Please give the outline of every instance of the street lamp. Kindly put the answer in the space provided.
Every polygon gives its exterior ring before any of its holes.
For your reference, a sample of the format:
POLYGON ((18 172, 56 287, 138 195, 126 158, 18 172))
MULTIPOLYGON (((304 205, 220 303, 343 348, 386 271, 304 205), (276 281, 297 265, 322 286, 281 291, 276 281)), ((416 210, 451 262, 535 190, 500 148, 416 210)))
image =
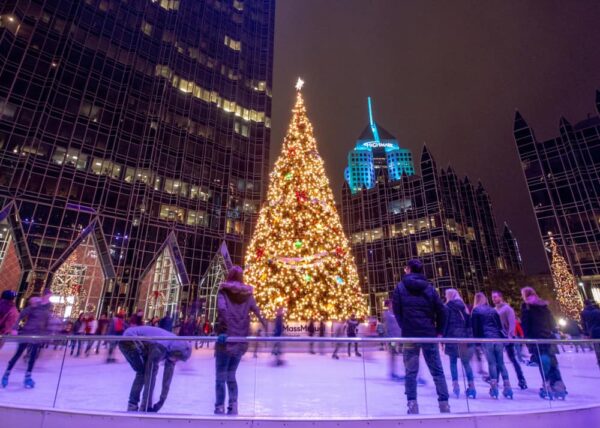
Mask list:
POLYGON ((584 299, 587 299, 587 293, 586 291, 584 282, 580 282, 582 281, 578 282, 578 286, 581 288, 583 293, 584 299))

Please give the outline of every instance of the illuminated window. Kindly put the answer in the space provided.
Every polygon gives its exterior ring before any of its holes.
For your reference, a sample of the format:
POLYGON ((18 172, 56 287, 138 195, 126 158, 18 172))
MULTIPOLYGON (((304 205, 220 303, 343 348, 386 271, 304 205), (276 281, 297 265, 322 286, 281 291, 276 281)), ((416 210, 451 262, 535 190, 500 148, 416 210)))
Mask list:
POLYGON ((161 219, 172 221, 176 221, 184 224, 185 218, 185 209, 177 206, 169 205, 164 205, 164 204, 160 206, 160 213, 159 215, 161 219))
POLYGON ((226 35, 225 34, 224 40, 224 44, 227 46, 231 49, 237 51, 241 51, 241 41, 238 41, 226 35))
POLYGON ((206 212, 202 211, 198 211, 188 210, 186 220, 186 224, 192 226, 208 226, 208 218, 206 212))
POLYGON ((460 256, 461 254, 461 249, 459 243, 456 241, 449 241, 450 253, 455 256, 460 256))
POLYGON ((109 160, 104 159, 100 158, 93 158, 91 168, 92 172, 98 175, 103 175, 108 176, 114 179, 119 179, 122 168, 121 166, 109 160))
POLYGON ((238 0, 234 0, 233 3, 233 7, 239 11, 243 11, 244 9, 244 5, 242 1, 238 0))
POLYGON ((148 36, 151 36, 153 31, 153 26, 149 23, 147 21, 143 20, 141 26, 141 28, 142 32, 148 36))

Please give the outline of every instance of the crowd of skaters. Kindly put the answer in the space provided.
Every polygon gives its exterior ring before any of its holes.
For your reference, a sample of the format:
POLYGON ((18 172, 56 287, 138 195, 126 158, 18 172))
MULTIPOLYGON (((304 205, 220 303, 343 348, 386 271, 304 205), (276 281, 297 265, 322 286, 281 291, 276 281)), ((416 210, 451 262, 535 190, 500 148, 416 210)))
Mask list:
MULTIPOLYGON (((42 335, 52 333, 80 336, 69 343, 45 342, 20 342, 2 377, 2 388, 7 386, 12 368, 27 350, 27 367, 24 382, 26 389, 35 387, 31 374, 42 346, 68 346, 72 356, 88 355, 93 351, 98 354, 103 344, 107 349, 107 363, 115 362, 114 351, 117 346, 135 373, 127 407, 128 411, 156 412, 161 409, 167 397, 176 362, 189 360, 193 344, 187 341, 167 340, 175 336, 174 329, 181 337, 218 335, 215 347, 215 414, 238 414, 238 390, 236 371, 249 345, 245 342, 228 342, 227 336, 245 337, 250 333, 250 313, 254 314, 261 324, 260 332, 268 328, 254 299, 252 287, 243 283, 243 270, 235 265, 220 286, 217 301, 217 321, 214 327, 205 318, 189 316, 177 323, 170 315, 145 321, 141 310, 128 317, 123 311, 96 319, 91 311, 80 314, 74 322, 57 322, 52 316, 51 291, 45 290, 40 297, 30 297, 28 306, 19 314, 15 304, 16 293, 9 291, 3 292, 0 301, 0 334, 42 335), (158 401, 152 400, 158 369, 160 363, 164 364, 162 388, 158 401), (103 342, 94 339, 95 335, 124 335, 132 340, 103 342), (136 337, 164 337, 164 340, 136 340, 136 337), (229 402, 225 408, 226 394, 229 402)), ((412 260, 406 265, 404 278, 396 287, 380 322, 374 326, 374 333, 382 336, 411 338, 432 337, 497 339, 498 342, 445 344, 442 351, 449 357, 453 394, 459 398, 458 363, 462 365, 468 384, 465 394, 471 398, 476 398, 472 361, 479 365, 479 372, 490 385, 489 395, 495 399, 500 395, 499 383, 502 378, 502 396, 513 399, 512 387, 504 360, 504 353, 513 364, 520 389, 527 389, 527 384, 520 365, 524 361, 521 347, 502 342, 505 338, 556 339, 556 323, 546 301, 540 299, 531 287, 522 288, 521 323, 500 292, 491 293, 492 305, 485 294, 477 293, 472 305, 465 304, 458 290, 446 289, 444 302, 423 273, 423 264, 418 260, 412 260), (482 368, 483 355, 487 361, 488 373, 482 368)), ((421 352, 433 378, 441 413, 449 412, 449 392, 440 357, 440 344, 416 343, 386 344, 390 357, 390 378, 404 382, 409 414, 418 414, 417 385, 424 382, 418 377, 421 352), (402 376, 396 370, 397 355, 402 355, 405 372, 402 376)), ((529 364, 539 366, 542 381, 541 398, 565 398, 566 392, 556 357, 558 350, 554 345, 537 344, 529 347, 530 359, 529 364)), ((582 317, 583 333, 592 338, 600 338, 600 309, 594 302, 586 301, 582 317)), ((333 324, 332 337, 357 337, 360 322, 354 315, 344 322, 333 324)), ((325 336, 325 322, 309 320, 308 336, 325 336)), ((277 311, 273 336, 282 336, 284 331, 284 308, 277 311)), ((272 351, 277 366, 283 364, 281 342, 275 342, 272 351)), ((352 355, 352 344, 355 356, 361 356, 357 342, 349 342, 347 346, 348 357, 352 355)), ((337 341, 332 356, 336 360, 342 344, 337 341)), ((200 339, 195 341, 196 350, 205 343, 200 339)), ((600 366, 600 347, 596 346, 595 351, 600 366)), ((309 352, 315 354, 314 345, 311 341, 309 352)))

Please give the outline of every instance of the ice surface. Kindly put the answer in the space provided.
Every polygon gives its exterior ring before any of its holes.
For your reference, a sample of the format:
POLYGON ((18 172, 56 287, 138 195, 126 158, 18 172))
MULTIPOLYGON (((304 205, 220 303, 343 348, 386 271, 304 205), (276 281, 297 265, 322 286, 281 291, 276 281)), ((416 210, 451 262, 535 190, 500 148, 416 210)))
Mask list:
MULTIPOLYGON (((275 367, 266 344, 255 359, 251 351, 245 355, 238 371, 240 415, 263 417, 315 418, 380 417, 404 416, 406 407, 403 383, 391 380, 388 374, 388 354, 377 347, 363 350, 363 357, 348 357, 343 347, 339 360, 331 359, 331 346, 327 344, 323 354, 311 355, 304 351, 308 344, 297 345, 294 353, 289 346, 284 356, 284 366, 275 367)), ((8 387, 0 390, 0 404, 14 404, 27 406, 54 407, 61 409, 121 412, 125 410, 130 386, 134 376, 132 370, 117 349, 117 364, 105 364, 106 350, 102 348, 99 355, 72 357, 67 353, 63 366, 64 350, 49 349, 44 349, 32 374, 37 386, 33 389, 24 389, 23 382, 25 363, 21 360, 12 372, 8 387)), ((461 399, 451 397, 450 402, 452 413, 475 412, 509 412, 600 404, 600 371, 592 351, 577 353, 568 345, 559 356, 560 368, 569 393, 565 401, 546 401, 537 396, 541 383, 538 367, 522 366, 530 388, 525 391, 519 390, 513 367, 505 357, 514 392, 514 400, 489 398, 488 387, 479 374, 476 379, 477 400, 464 399, 464 384, 460 367, 461 399)), ((192 358, 187 363, 178 363, 168 399, 160 413, 204 415, 212 415, 214 403, 214 357, 212 349, 194 350, 192 358)), ((434 385, 422 359, 421 374, 427 384, 418 388, 421 414, 438 414, 434 385)), ((15 343, 7 343, 0 351, 0 371, 15 350, 15 343)), ((448 358, 442 354, 448 385, 451 391, 448 358)), ((398 359, 398 373, 403 374, 401 355, 398 359)), ((155 397, 159 395, 160 381, 155 392, 155 397)), ((473 361, 473 368, 477 373, 477 364, 473 361)))

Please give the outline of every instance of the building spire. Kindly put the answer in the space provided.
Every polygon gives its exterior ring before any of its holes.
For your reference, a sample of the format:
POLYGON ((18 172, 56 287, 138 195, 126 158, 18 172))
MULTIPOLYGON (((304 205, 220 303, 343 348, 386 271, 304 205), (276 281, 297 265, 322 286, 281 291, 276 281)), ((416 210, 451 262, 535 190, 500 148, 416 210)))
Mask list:
POLYGON ((369 117, 370 125, 373 135, 375 141, 379 143, 380 143, 380 139, 378 131, 377 126, 373 119, 372 105, 371 101, 371 97, 368 97, 368 103, 369 117))

